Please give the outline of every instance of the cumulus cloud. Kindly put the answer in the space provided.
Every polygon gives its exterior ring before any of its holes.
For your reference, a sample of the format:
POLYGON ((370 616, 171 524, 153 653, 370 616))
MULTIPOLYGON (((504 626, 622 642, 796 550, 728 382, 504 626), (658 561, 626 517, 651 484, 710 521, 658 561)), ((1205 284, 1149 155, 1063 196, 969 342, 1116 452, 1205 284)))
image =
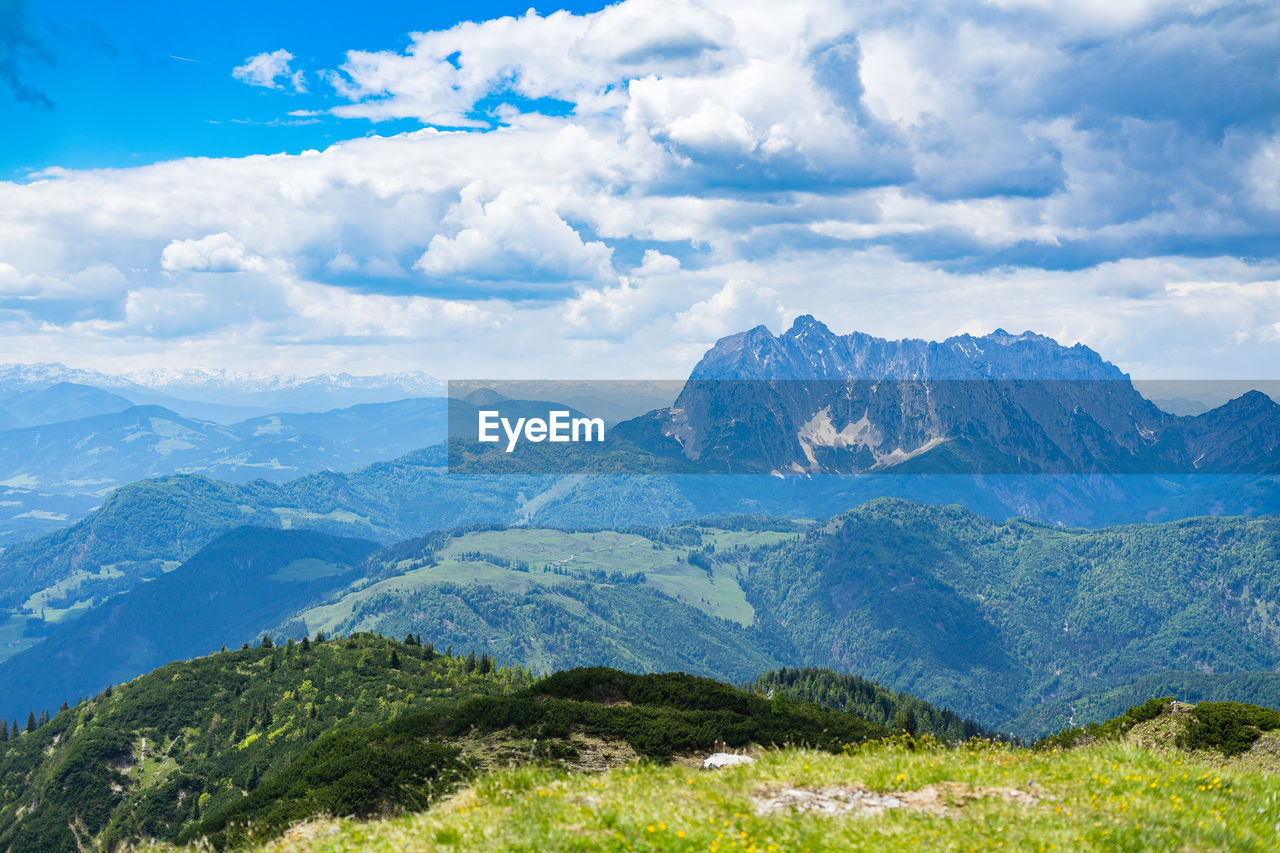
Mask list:
POLYGON ((198 239, 175 240, 165 247, 161 255, 161 268, 170 272, 184 271, 220 273, 224 272, 265 271, 265 261, 260 257, 246 251, 245 246, 229 234, 223 232, 198 239))
POLYGON ((248 58, 244 64, 233 69, 232 77, 253 86, 275 89, 291 89, 298 92, 306 92, 305 75, 302 70, 293 70, 289 64, 296 58, 284 48, 269 52, 265 52, 248 58))
POLYGON ((460 200, 444 219, 448 223, 458 223, 461 227, 454 236, 434 235, 414 267, 432 276, 464 276, 479 280, 506 280, 564 282, 612 278, 611 249, 599 241, 586 242, 553 208, 537 199, 508 191, 500 192, 493 200, 483 201, 477 184, 463 189, 460 200))
MULTIPOLYGON (((439 373, 626 375, 642 353, 645 373, 680 376, 718 335, 811 312, 839 330, 928 337, 1007 326, 1089 344, 1138 374, 1248 375, 1277 358, 1280 233, 1280 11, 1270 4, 1086 3, 1069 7, 1039 0, 885 4, 800 0, 784 10, 764 0, 624 0, 592 14, 524 14, 411 35, 406 50, 354 51, 324 77, 352 138, 318 152, 182 160, 123 170, 52 170, 0 188, 0 360, 47 351, 60 357, 223 364, 233 358, 300 371, 396 360, 439 373), (366 121, 417 119, 422 130, 365 139, 366 121)), ((234 75, 252 85, 293 90, 305 82, 287 50, 252 56, 234 75)))
POLYGON ((758 286, 751 282, 733 279, 727 282, 720 290, 676 316, 675 329, 685 337, 710 343, 724 335, 761 325, 779 326, 786 313, 778 298, 777 290, 758 286))

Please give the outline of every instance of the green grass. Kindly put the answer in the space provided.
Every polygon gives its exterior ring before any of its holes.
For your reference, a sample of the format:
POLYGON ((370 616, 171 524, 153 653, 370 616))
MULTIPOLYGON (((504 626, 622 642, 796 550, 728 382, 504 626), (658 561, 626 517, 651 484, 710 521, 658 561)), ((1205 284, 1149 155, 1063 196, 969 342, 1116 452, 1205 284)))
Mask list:
POLYGON ((916 850, 1272 850, 1280 817, 1280 777, 1114 742, 1068 751, 1037 751, 987 744, 917 748, 891 742, 870 744, 841 755, 794 749, 763 752, 757 764, 714 772, 636 762, 600 773, 567 772, 543 766, 526 766, 490 774, 426 812, 373 821, 321 820, 295 827, 286 836, 257 849, 277 853, 357 851, 630 850, 774 851, 911 849, 916 850), (871 814, 761 813, 761 803, 771 792, 792 788, 884 792, 923 792, 924 803, 871 814))
POLYGON ((283 582, 294 582, 315 580, 341 573, 347 571, 349 567, 316 558, 302 558, 291 562, 270 575, 271 579, 283 582))
POLYGON ((23 615, 9 614, 5 620, 0 623, 0 662, 33 646, 40 640, 35 637, 30 637, 25 634, 26 627, 31 618, 23 615))
MULTIPOLYGON (((524 573, 482 562, 464 562, 446 559, 435 565, 417 568, 384 580, 353 590, 328 603, 310 608, 302 612, 299 617, 306 625, 309 632, 324 631, 331 633, 349 620, 361 603, 384 594, 402 594, 439 584, 481 584, 502 592, 523 593, 533 585, 554 586, 567 581, 566 577, 549 573, 524 573)), ((373 626, 358 621, 349 631, 362 631, 373 626)))
POLYGON ((717 562, 713 567, 713 575, 709 577, 702 568, 683 563, 649 571, 646 575, 646 582, 661 592, 709 615, 730 620, 744 626, 749 626, 754 622, 755 610, 748 602, 744 591, 738 582, 736 568, 717 562))
MULTIPOLYGON (((479 552, 529 564, 538 578, 537 570, 545 567, 568 571, 570 575, 595 571, 628 574, 644 572, 647 584, 667 595, 712 616, 727 619, 748 627, 754 622, 755 611, 748 602, 733 567, 717 563, 710 578, 703 569, 688 562, 691 547, 666 546, 656 549, 652 540, 636 534, 609 531, 572 532, 549 529, 510 529, 504 530, 471 532, 455 539, 439 555, 444 559, 479 552)), ((722 550, 739 546, 760 547, 795 538, 797 534, 771 531, 741 531, 701 528, 704 542, 722 550)))
POLYGON ((455 539, 441 553, 442 558, 469 552, 483 552, 540 566, 546 564, 561 565, 571 570, 600 570, 630 573, 649 570, 655 566, 675 562, 675 555, 680 551, 654 551, 650 540, 638 535, 604 531, 589 533, 569 532, 551 529, 510 529, 494 531, 471 532, 455 539))
MULTIPOLYGON (((400 573, 370 585, 354 588, 329 602, 308 609, 299 616, 310 630, 368 631, 377 627, 376 619, 349 621, 362 603, 387 594, 405 594, 438 584, 485 585, 500 593, 522 595, 534 587, 550 588, 600 572, 627 575, 644 574, 645 583, 662 593, 711 616, 750 626, 756 613, 747 600, 734 563, 716 562, 711 573, 687 561, 692 548, 671 546, 655 548, 652 540, 636 534, 609 531, 583 532, 524 528, 469 532, 454 538, 434 556, 439 564, 415 567, 412 559, 396 565, 400 573), (529 571, 495 565, 474 555, 492 556, 528 565, 529 571)), ((739 546, 757 547, 796 536, 772 531, 733 531, 705 528, 703 541, 725 548, 739 546)), ((536 667, 536 659, 524 661, 536 667)))

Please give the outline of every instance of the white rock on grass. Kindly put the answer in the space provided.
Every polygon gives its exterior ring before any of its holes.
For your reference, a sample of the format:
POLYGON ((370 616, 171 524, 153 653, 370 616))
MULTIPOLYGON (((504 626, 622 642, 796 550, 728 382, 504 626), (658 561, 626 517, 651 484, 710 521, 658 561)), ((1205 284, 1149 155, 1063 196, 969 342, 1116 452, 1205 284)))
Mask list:
POLYGON ((720 752, 711 755, 703 761, 703 769, 718 769, 738 765, 754 763, 755 759, 749 756, 720 752))

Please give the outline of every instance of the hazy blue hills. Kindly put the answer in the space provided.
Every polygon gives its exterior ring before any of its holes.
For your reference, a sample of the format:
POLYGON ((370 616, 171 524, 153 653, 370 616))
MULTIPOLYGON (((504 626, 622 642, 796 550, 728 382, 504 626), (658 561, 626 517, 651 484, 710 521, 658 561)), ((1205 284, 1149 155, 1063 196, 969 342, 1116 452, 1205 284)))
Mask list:
POLYGON ((6 391, 0 388, 0 429, 38 426, 123 411, 135 404, 131 400, 99 388, 68 382, 60 382, 46 388, 6 391))
MULTIPOLYGON (((32 532, 51 529, 83 515, 113 489, 146 478, 196 473, 236 482, 262 479, 280 482, 321 470, 349 471, 442 441, 447 416, 444 398, 409 399, 316 413, 267 415, 228 425, 184 417, 162 406, 133 406, 118 398, 123 407, 66 421, 0 430, 0 534, 11 541, 29 537, 32 532)), ((31 394, 48 395, 53 389, 31 394)))
POLYGON ((117 394, 137 404, 159 404, 191 417, 206 418, 226 423, 273 412, 312 412, 421 397, 439 397, 444 393, 444 383, 421 372, 413 371, 376 375, 356 376, 344 372, 308 376, 259 374, 218 369, 183 369, 162 367, 119 375, 54 363, 0 364, 0 394, 45 389, 63 382, 89 386, 117 394))
POLYGON ((444 436, 446 413, 443 399, 434 398, 365 405, 322 413, 268 415, 228 426, 186 418, 160 406, 130 406, 121 410, 72 420, 0 432, 0 480, 61 492, 101 491, 144 478, 194 472, 240 482, 258 478, 281 481, 320 469, 348 470, 439 442, 444 436))
POLYGON ((362 577, 356 568, 377 545, 364 540, 335 537, 314 531, 287 531, 242 526, 206 546, 184 564, 132 589, 128 594, 111 597, 78 618, 58 625, 40 645, 1 664, 0 695, 5 697, 8 717, 19 714, 18 699, 30 693, 32 707, 52 707, 135 677, 172 660, 201 656, 227 644, 235 646, 261 635, 255 633, 282 620, 302 606, 362 577))

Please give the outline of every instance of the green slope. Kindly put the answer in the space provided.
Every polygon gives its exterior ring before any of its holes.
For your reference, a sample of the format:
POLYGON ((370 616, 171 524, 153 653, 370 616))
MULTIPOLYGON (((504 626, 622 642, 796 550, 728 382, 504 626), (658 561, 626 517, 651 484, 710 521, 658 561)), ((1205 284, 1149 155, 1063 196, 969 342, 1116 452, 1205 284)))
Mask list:
POLYGON ((634 764, 595 774, 531 765, 494 773, 423 813, 371 821, 325 819, 300 826, 283 839, 252 849, 283 853, 334 853, 357 850, 373 853, 425 853, 551 850, 632 851, 955 851, 1004 849, 1022 851, 1211 851, 1275 849, 1278 785, 1275 775, 1212 752, 1190 754, 1113 742, 1054 752, 979 743, 953 748, 891 742, 876 742, 841 755, 801 749, 768 750, 753 765, 708 774, 677 766, 634 764))
MULTIPOLYGON (((1065 528, 1020 520, 996 523, 957 507, 935 507, 882 498, 819 524, 743 517, 653 529, 561 530, 473 526, 402 543, 372 555, 349 579, 294 597, 248 630, 296 637, 317 631, 421 632, 458 648, 476 648, 539 672, 597 662, 634 671, 681 670, 742 683, 779 666, 816 666, 870 678, 996 728, 1027 737, 1121 710, 1146 692, 1168 693, 1158 682, 1165 673, 1202 673, 1178 678, 1206 700, 1269 701, 1280 660, 1280 518, 1203 518, 1100 529, 1065 528)), ((44 678, 39 647, 23 653, 32 680, 6 682, 21 692, 44 678)), ((224 634, 195 653, 245 636, 224 634)), ((50 706, 77 694, 73 691, 47 695, 50 706)))
POLYGON ((125 838, 172 837, 190 821, 238 802, 259 783, 284 769, 324 733, 345 727, 361 728, 440 703, 456 703, 473 696, 502 693, 529 682, 526 675, 506 668, 485 674, 467 671, 464 659, 440 657, 420 647, 363 635, 343 640, 225 652, 187 662, 173 663, 57 714, 49 723, 0 745, 0 849, 44 852, 77 849, 77 835, 108 850, 125 838))
POLYGON ((424 807, 456 783, 493 768, 532 761, 602 768, 642 757, 664 762, 717 748, 797 744, 837 751, 886 731, 856 715, 797 701, 772 701, 716 681, 682 674, 636 675, 599 667, 561 672, 537 682, 520 669, 495 668, 487 657, 442 655, 429 645, 364 636, 244 649, 171 664, 58 713, 51 721, 0 744, 0 848, 16 851, 71 851, 88 844, 104 850, 129 840, 207 837, 217 847, 276 834, 292 822, 325 814, 366 815, 424 807))
POLYGON ((976 737, 997 738, 999 733, 987 730, 974 720, 964 718, 952 711, 934 706, 910 694, 888 690, 875 682, 856 676, 837 673, 830 670, 810 667, 801 669, 784 669, 765 673, 756 678, 749 686, 753 691, 768 696, 784 696, 802 701, 813 702, 851 713, 875 723, 914 736, 927 735, 946 741, 961 741, 976 737))
POLYGON ((145 673, 170 660, 200 656, 225 645, 238 646, 303 605, 361 578, 360 563, 377 546, 370 541, 336 537, 310 530, 286 531, 244 526, 220 537, 179 567, 95 607, 76 620, 58 624, 45 641, 0 663, 0 715, 23 715, 30 709, 51 708, 145 673))

